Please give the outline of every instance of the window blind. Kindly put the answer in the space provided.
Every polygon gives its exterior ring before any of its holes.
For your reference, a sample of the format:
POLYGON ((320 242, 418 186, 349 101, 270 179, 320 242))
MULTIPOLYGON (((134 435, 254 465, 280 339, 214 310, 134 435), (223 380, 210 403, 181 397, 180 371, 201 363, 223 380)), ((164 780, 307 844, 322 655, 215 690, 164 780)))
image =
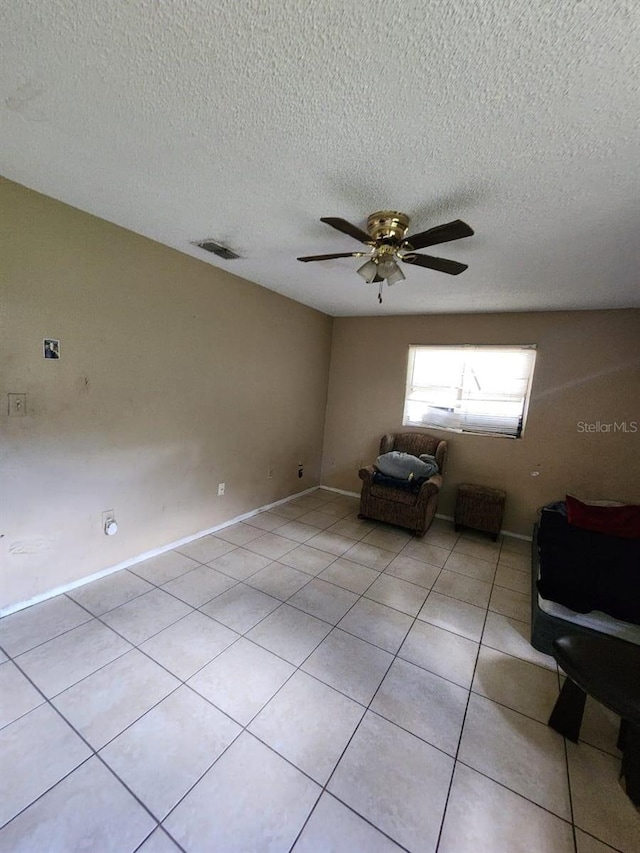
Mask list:
POLYGON ((410 346, 409 355, 403 424, 478 433, 519 437, 522 433, 535 361, 536 350, 534 345, 518 346, 410 346))

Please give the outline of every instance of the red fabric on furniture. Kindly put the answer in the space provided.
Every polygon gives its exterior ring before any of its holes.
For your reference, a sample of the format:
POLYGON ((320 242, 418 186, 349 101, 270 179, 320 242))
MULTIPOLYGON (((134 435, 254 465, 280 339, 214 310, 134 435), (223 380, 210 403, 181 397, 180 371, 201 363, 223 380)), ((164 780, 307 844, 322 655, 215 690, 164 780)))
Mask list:
POLYGON ((626 539, 640 539, 640 505, 604 506, 597 506, 584 503, 571 495, 566 495, 566 500, 569 524, 576 527, 626 539))

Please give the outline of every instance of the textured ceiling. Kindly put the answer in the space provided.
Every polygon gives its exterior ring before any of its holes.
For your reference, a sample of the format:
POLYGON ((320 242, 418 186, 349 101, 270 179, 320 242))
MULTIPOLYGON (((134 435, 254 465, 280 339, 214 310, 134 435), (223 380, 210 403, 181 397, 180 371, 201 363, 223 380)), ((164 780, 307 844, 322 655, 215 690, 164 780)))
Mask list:
POLYGON ((640 304, 639 178, 638 163, 640 8, 634 0, 447 0, 11 0, 0 9, 0 171, 7 177, 334 315, 533 310, 622 307, 640 304), (470 264, 458 278, 406 266, 407 281, 387 291, 379 307, 375 287, 356 276, 357 259, 302 265, 296 255, 357 250, 359 244, 319 222, 321 216, 342 216, 363 227, 368 214, 385 207, 410 214, 414 232, 460 217, 473 226, 476 236, 427 251, 470 264), (222 261, 190 246, 190 241, 212 236, 242 254, 239 261, 222 261))

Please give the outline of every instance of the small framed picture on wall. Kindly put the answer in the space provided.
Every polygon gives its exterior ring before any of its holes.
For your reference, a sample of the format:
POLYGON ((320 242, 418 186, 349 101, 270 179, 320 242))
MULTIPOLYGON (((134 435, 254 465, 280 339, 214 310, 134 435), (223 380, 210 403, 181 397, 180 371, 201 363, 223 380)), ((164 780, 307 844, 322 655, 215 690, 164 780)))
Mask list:
POLYGON ((60 341, 56 339, 43 339, 43 354, 45 359, 60 359, 60 341))

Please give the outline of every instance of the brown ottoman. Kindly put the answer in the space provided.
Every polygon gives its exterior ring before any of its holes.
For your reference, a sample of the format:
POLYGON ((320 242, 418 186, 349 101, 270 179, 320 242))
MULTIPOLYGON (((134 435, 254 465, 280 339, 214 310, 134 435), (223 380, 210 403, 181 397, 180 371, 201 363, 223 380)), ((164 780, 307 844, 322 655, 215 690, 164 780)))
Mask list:
POLYGON ((501 490, 473 484, 460 484, 458 488, 454 519, 455 523, 455 528, 458 532, 464 526, 491 533, 495 542, 501 527, 506 494, 501 490))

